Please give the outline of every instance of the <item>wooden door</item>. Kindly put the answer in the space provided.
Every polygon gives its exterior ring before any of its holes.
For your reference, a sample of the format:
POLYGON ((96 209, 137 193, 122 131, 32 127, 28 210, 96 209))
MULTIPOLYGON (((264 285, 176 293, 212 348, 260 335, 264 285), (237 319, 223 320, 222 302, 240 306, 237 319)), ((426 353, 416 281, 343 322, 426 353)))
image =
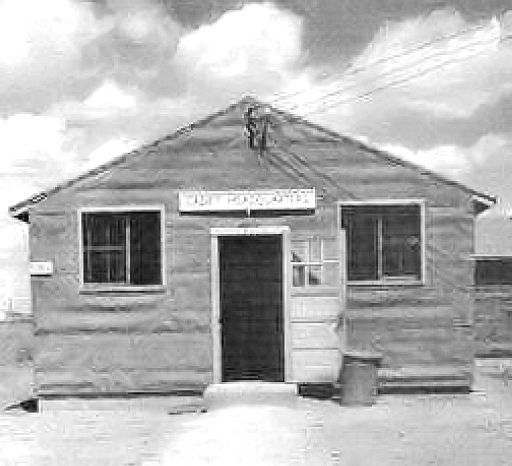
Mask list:
POLYGON ((340 231, 338 235, 320 235, 316 236, 292 235, 292 268, 301 269, 304 263, 304 272, 292 274, 292 280, 301 277, 292 286, 291 309, 290 313, 292 381, 302 383, 333 383, 337 380, 342 361, 342 347, 344 343, 344 318, 346 282, 345 277, 345 242, 344 231, 340 231), (319 241, 320 246, 315 249, 323 251, 316 257, 299 257, 307 254, 307 249, 302 246, 307 241, 319 241), (308 273, 313 274, 314 280, 307 279, 308 273), (330 269, 327 275, 326 269, 330 269))
POLYGON ((284 381, 283 294, 282 271, 282 241, 280 235, 219 237, 220 299, 220 308, 222 359, 222 381, 246 380, 284 381))

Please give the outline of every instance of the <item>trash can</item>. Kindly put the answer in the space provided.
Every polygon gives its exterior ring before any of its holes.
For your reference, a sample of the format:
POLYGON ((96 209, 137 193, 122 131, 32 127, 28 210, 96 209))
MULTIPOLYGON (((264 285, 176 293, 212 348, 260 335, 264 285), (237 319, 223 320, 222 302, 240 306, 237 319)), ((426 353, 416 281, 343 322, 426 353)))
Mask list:
POLYGON ((340 399, 342 405, 371 405, 375 403, 378 389, 378 384, 377 369, 380 365, 382 358, 381 354, 362 352, 346 352, 343 356, 343 365, 340 376, 341 390, 340 399))

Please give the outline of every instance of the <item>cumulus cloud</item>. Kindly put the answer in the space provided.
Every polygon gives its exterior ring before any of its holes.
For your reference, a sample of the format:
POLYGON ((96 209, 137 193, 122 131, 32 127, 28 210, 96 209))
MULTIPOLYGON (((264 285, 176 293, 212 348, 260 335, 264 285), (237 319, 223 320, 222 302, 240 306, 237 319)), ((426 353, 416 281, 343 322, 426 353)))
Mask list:
POLYGON ((108 0, 104 9, 97 12, 97 23, 105 26, 106 30, 97 40, 90 43, 83 49, 83 66, 94 71, 100 76, 109 76, 129 85, 150 85, 153 79, 164 78, 163 74, 167 71, 166 66, 175 54, 176 48, 182 29, 166 12, 161 3, 153 0, 144 0, 126 1, 108 0))
POLYGON ((303 66, 303 52, 302 41, 303 21, 301 17, 290 11, 279 8, 271 3, 253 3, 236 10, 228 11, 211 24, 206 24, 188 32, 180 38, 173 64, 177 79, 185 83, 185 93, 195 96, 196 102, 205 101, 209 103, 210 109, 236 99, 245 94, 250 94, 266 99, 286 89, 293 89, 301 82, 311 82, 310 76, 311 72, 303 66))
POLYGON ((381 144, 380 148, 419 165, 421 165, 433 170, 453 176, 454 178, 461 179, 471 171, 476 171, 494 158, 512 149, 512 134, 486 134, 478 139, 472 146, 464 147, 452 144, 448 145, 442 145, 422 150, 415 150, 402 146, 394 144, 381 144))
POLYGON ((106 79, 94 89, 82 100, 75 99, 58 102, 49 108, 47 113, 53 115, 60 116, 70 121, 80 121, 87 120, 94 121, 98 120, 111 119, 130 112, 136 112, 139 106, 140 92, 136 89, 124 88, 112 79, 106 79))
POLYGON ((29 114, 19 114, 0 120, 0 142, 2 149, 2 156, 0 163, 2 173, 41 175, 45 170, 56 171, 54 163, 58 160, 57 170, 61 169, 65 170, 64 166, 68 155, 64 149, 62 144, 66 130, 65 121, 59 118, 48 116, 41 116, 29 114))
POLYGON ((43 2, 32 0, 6 0, 0 3, 0 94, 2 98, 2 112, 6 113, 20 110, 29 110, 30 106, 38 107, 42 103, 57 98, 58 94, 68 83, 68 79, 79 78, 76 74, 80 66, 81 51, 86 44, 102 34, 102 25, 97 22, 91 7, 86 3, 77 3, 70 0, 51 0, 43 2))
POLYGON ((42 3, 37 0, 5 0, 0 6, 0 91, 3 116, 18 112, 42 112, 59 100, 82 100, 103 82, 109 79, 126 88, 136 87, 152 98, 180 97, 184 94, 219 97, 217 102, 238 96, 244 92, 263 94, 277 90, 294 79, 302 51, 301 43, 302 21, 300 17, 269 3, 249 4, 238 10, 229 11, 210 24, 187 30, 181 26, 167 13, 162 2, 151 0, 88 2, 76 0, 52 0, 42 3))
MULTIPOLYGON (((0 202, 0 210, 5 211, 8 205, 48 187, 64 179, 72 177, 80 171, 102 163, 113 157, 133 149, 139 142, 133 138, 106 135, 98 140, 88 137, 84 131, 70 128, 64 118, 54 115, 17 114, 0 120, 0 144, 2 156, 0 160, 0 175, 4 193, 0 202)), ((95 95, 92 103, 87 101, 88 105, 92 107, 93 116, 97 118, 97 111, 104 111, 100 103, 95 101, 95 95)))
POLYGON ((68 97, 82 97, 109 76, 132 85, 152 78, 159 68, 173 56, 179 35, 180 28, 167 14, 160 3, 152 1, 118 2, 110 1, 106 4, 74 0, 50 0, 43 2, 36 0, 4 0, 0 5, 0 94, 2 98, 1 111, 6 115, 20 110, 28 112, 42 111, 57 100, 68 97))
POLYGON ((34 66, 38 60, 65 59, 79 55, 80 47, 100 33, 90 7, 88 3, 76 3, 69 0, 50 0, 44 3, 31 0, 4 0, 0 5, 0 64, 7 69, 14 69, 19 66, 34 66))
POLYGON ((294 14, 280 9, 269 3, 264 4, 250 4, 239 10, 227 12, 214 23, 202 26, 180 38, 176 58, 178 64, 185 67, 190 75, 196 76, 204 74, 218 80, 233 79, 250 79, 254 74, 263 79, 267 73, 280 79, 289 78, 289 69, 295 65, 301 56, 301 37, 302 19, 294 14))
POLYGON ((84 106, 87 108, 98 111, 100 116, 108 115, 112 109, 117 110, 125 110, 134 108, 136 105, 136 100, 135 96, 123 90, 112 81, 109 80, 105 82, 90 95, 84 102, 84 106))
POLYGON ((435 118, 445 118, 468 119, 483 105, 493 104, 504 95, 512 91, 512 46, 502 40, 508 33, 508 21, 495 17, 476 23, 467 22, 456 10, 448 8, 434 11, 429 14, 384 24, 377 32, 372 40, 344 72, 295 97, 290 98, 288 103, 306 113, 328 114, 323 109, 332 105, 332 115, 354 116, 353 125, 347 124, 342 129, 350 130, 357 126, 357 118, 407 111, 425 112, 435 118), (322 95, 328 95, 323 99, 318 99, 322 95))

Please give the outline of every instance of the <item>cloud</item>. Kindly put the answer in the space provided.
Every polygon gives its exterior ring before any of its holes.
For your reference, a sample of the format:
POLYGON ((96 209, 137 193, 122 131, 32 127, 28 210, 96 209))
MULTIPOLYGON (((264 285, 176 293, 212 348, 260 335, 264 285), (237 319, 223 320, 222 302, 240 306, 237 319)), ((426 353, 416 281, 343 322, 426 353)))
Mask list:
POLYGON ((402 146, 394 144, 379 144, 380 148, 400 157, 433 170, 450 175, 459 180, 463 178, 473 171, 477 171, 483 166, 492 164, 492 159, 500 156, 507 151, 512 150, 512 133, 510 134, 487 134, 478 139, 474 144, 468 147, 463 147, 455 145, 442 145, 423 150, 415 150, 402 146))
POLYGON ((224 96, 229 95, 233 96, 245 93, 264 95, 280 90, 294 80, 300 78, 299 68, 302 56, 302 18, 291 12, 281 9, 270 3, 249 4, 240 9, 227 12, 212 24, 204 25, 182 36, 179 42, 174 62, 190 83, 189 89, 202 95, 213 87, 221 91, 224 96))
POLYGON ((47 60, 52 59, 58 60, 77 56, 82 45, 98 34, 97 25, 88 3, 76 3, 69 0, 50 0, 43 3, 31 0, 4 0, 0 5, 0 64, 7 69, 13 69, 27 64, 32 65, 41 59, 47 60))
POLYGON ((69 79, 79 80, 81 75, 79 72, 82 49, 101 34, 103 27, 96 19, 89 3, 79 3, 69 0, 51 0, 43 2, 32 0, 4 0, 0 5, 0 94, 2 98, 2 112, 5 114, 16 111, 28 111, 31 106, 37 107, 50 99, 54 99, 70 84, 69 79))
POLYGON ((512 46, 502 38, 508 29, 503 21, 495 17, 476 23, 467 22, 456 10, 448 8, 403 20, 385 23, 376 33, 372 41, 353 59, 351 65, 343 72, 319 83, 296 98, 289 99, 291 106, 299 106, 302 112, 323 115, 319 117, 329 120, 328 112, 322 109, 331 105, 333 118, 340 114, 346 117, 352 116, 351 123, 340 124, 347 131, 356 130, 360 119, 402 112, 423 112, 437 119, 469 119, 481 106, 494 104, 505 94, 512 92, 512 46), (319 94, 331 95, 319 101, 319 94))
POLYGON ((2 154, 0 161, 0 177, 3 193, 0 202, 0 209, 3 213, 9 204, 14 203, 52 184, 57 180, 66 178, 74 172, 76 164, 76 153, 70 148, 66 146, 67 133, 66 122, 61 118, 45 115, 18 114, 0 120, 0 150, 2 154))
POLYGON ((139 141, 124 137, 112 139, 102 144, 91 152, 88 157, 88 161, 84 169, 93 168, 102 164, 120 155, 135 149, 140 145, 139 141))
POLYGON ((1 162, 2 172, 10 171, 12 173, 21 172, 26 173, 26 171, 39 173, 40 169, 51 159, 57 158, 61 159, 64 154, 62 146, 65 130, 65 122, 61 119, 55 117, 26 114, 17 114, 10 117, 0 120, 0 144, 2 148, 2 155, 1 162))
POLYGON ((64 118, 70 121, 79 121, 88 120, 92 121, 103 120, 107 120, 125 115, 126 113, 137 112, 140 105, 141 92, 136 89, 123 88, 117 82, 112 79, 106 79, 94 89, 82 100, 67 100, 58 102, 51 107, 46 113, 64 118))
POLYGON ((156 78, 162 77, 166 70, 166 66, 175 54, 176 48, 182 29, 167 13, 161 2, 149 0, 122 1, 108 0, 105 9, 97 13, 98 24, 107 25, 107 31, 83 49, 83 63, 85 67, 96 70, 97 75, 104 77, 108 76, 128 85, 146 85, 156 78))
POLYGON ((181 38, 179 42, 176 60, 194 72, 205 72, 219 79, 227 79, 243 77, 260 70, 282 72, 300 58, 301 50, 300 38, 302 23, 301 18, 292 13, 284 11, 269 3, 264 4, 250 4, 239 10, 227 12, 214 23, 202 26, 181 38))
POLYGON ((160 3, 152 1, 118 2, 109 1, 107 4, 74 0, 50 0, 43 2, 36 0, 4 0, 0 5, 0 80, 1 110, 5 116, 19 111, 30 112, 40 112, 58 100, 67 97, 82 98, 108 76, 132 86, 151 78, 173 56, 181 28, 168 16, 160 3))
MULTIPOLYGON (((300 68, 302 53, 302 19, 291 12, 280 9, 271 3, 251 4, 226 13, 213 22, 187 31, 180 29, 181 34, 165 58, 153 62, 151 66, 125 66, 138 52, 134 42, 140 41, 146 45, 154 43, 156 49, 171 42, 174 32, 172 19, 165 29, 165 21, 158 22, 161 13, 147 2, 115 2, 110 0, 107 11, 115 11, 115 24, 106 35, 85 48, 85 54, 90 54, 92 48, 96 47, 96 53, 103 54, 97 47, 108 45, 115 55, 125 49, 118 37, 130 38, 130 45, 115 72, 103 72, 104 79, 77 98, 62 99, 51 106, 48 113, 66 118, 71 127, 79 126, 88 128, 94 125, 115 129, 116 133, 123 125, 126 131, 136 131, 136 139, 147 141, 150 137, 162 136, 154 131, 166 125, 166 133, 176 126, 187 123, 186 118, 193 119, 229 103, 245 94, 270 95, 298 81, 308 81, 307 73, 300 68), (143 126, 146 134, 139 134, 143 126)), ((99 59, 94 62, 107 65, 99 59)), ((142 55, 152 55, 149 50, 142 55)))
POLYGON ((122 89, 114 82, 107 80, 88 97, 84 102, 84 106, 90 109, 98 111, 100 116, 108 115, 112 109, 119 110, 128 110, 134 108, 136 105, 136 98, 132 95, 122 89))

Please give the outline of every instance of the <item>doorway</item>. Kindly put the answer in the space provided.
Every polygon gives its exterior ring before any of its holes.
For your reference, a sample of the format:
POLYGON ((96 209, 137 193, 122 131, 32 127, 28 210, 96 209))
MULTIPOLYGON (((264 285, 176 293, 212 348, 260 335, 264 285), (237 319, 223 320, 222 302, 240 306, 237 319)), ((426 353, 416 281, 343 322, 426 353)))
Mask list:
POLYGON ((222 375, 222 381, 253 380, 280 382, 285 380, 284 360, 283 276, 283 252, 281 235, 246 235, 242 236, 218 236, 219 284, 219 313, 222 375))

